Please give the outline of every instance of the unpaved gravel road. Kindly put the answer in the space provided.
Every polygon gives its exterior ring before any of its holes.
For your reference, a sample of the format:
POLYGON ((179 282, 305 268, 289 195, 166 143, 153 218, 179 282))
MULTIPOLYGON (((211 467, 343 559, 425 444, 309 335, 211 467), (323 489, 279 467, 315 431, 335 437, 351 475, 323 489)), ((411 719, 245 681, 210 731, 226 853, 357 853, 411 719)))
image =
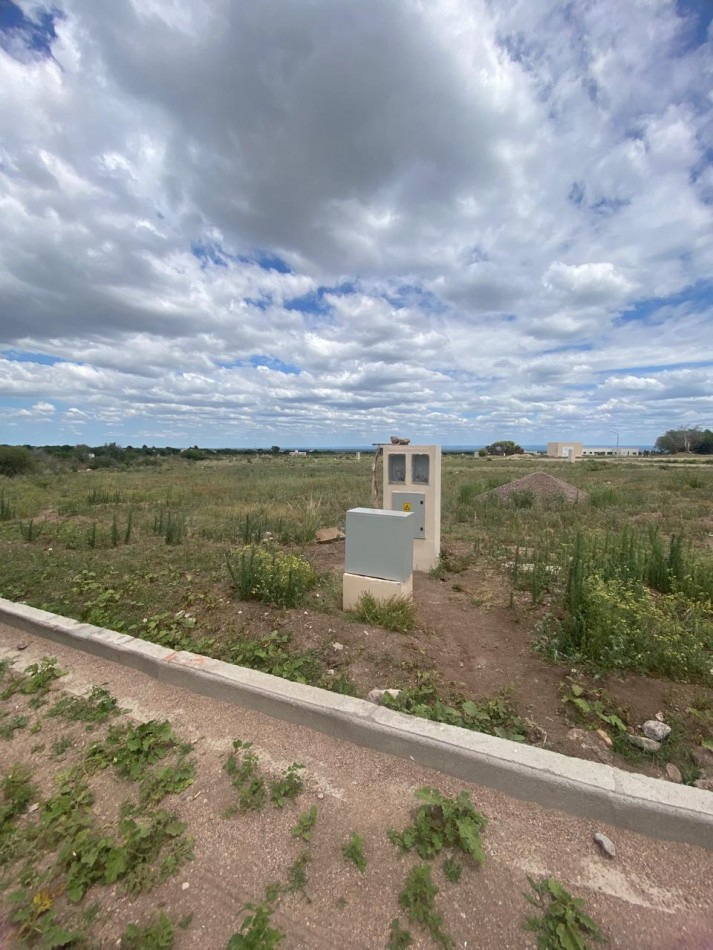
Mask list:
MULTIPOLYGON (((97 895, 108 912, 99 935, 112 945, 128 920, 141 920, 161 905, 174 919, 193 911, 193 921, 186 931, 177 930, 176 949, 222 950, 237 927, 244 902, 261 899, 266 885, 282 878, 303 847, 289 832, 299 813, 316 804, 320 813, 312 841, 306 893, 283 896, 272 920, 286 935, 283 948, 385 948, 391 919, 397 916, 408 925, 396 899, 415 857, 400 858, 385 834, 390 827, 401 829, 409 823, 415 789, 429 784, 452 796, 467 788, 476 807, 490 820, 484 836, 487 860, 480 871, 468 866, 459 885, 447 884, 436 861, 433 876, 441 889, 435 901, 456 947, 501 950, 536 946, 533 937, 521 928, 530 908, 525 899, 526 875, 553 875, 578 896, 605 931, 613 947, 635 950, 713 950, 713 853, 690 846, 662 842, 519 801, 492 790, 453 779, 410 762, 343 743, 310 730, 159 683, 142 674, 0 625, 0 658, 13 658, 16 670, 51 654, 68 673, 56 688, 79 694, 104 683, 136 720, 169 718, 180 737, 194 742, 199 771, 194 785, 165 804, 181 813, 196 840, 194 860, 163 885, 135 900, 112 890, 110 902, 97 895), (305 765, 306 790, 294 806, 227 818, 223 814, 234 793, 222 767, 234 738, 252 741, 264 767, 280 770, 296 760, 305 765), (364 836, 368 865, 364 876, 342 859, 341 845, 352 830, 364 836), (591 837, 597 830, 605 833, 616 843, 617 857, 612 861, 601 856, 591 837)), ((0 768, 17 754, 17 740, 0 744, 0 768)), ((434 946, 428 936, 413 925, 414 948, 434 946)))

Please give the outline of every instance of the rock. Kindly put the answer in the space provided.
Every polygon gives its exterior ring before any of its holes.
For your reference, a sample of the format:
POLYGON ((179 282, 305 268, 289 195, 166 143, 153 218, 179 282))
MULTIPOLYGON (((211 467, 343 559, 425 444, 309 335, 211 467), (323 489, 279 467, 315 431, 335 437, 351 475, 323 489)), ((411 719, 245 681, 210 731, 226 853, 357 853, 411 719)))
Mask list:
POLYGON ((16 647, 17 651, 23 651, 28 648, 28 644, 26 643, 18 643, 16 647))
POLYGON ((642 730, 645 736, 649 739, 660 743, 666 739, 671 734, 671 727, 664 723, 655 719, 646 721, 642 726, 642 730))
POLYGON ((596 729, 596 735, 600 737, 607 747, 612 747, 613 743, 612 739, 606 731, 602 729, 596 729))
POLYGON ((627 737, 631 744, 644 751, 651 752, 657 752, 660 748, 660 742, 654 740, 646 737, 628 734, 627 737))
POLYGON ((593 835, 593 839, 604 855, 612 859, 616 857, 616 849, 614 844, 609 837, 602 833, 598 832, 593 835))
POLYGON ((681 773, 677 766, 671 763, 667 763, 665 769, 666 775, 669 780, 678 784, 683 784, 683 778, 681 773))
POLYGON ((713 752, 710 751, 702 747, 695 747, 691 749, 691 755, 699 768, 713 773, 713 752))
POLYGON ((367 701, 380 705, 384 695, 388 694, 393 697, 399 696, 401 689, 395 689, 391 688, 383 689, 375 688, 370 691, 366 697, 367 701))
POLYGON ((340 652, 344 650, 344 645, 340 643, 335 641, 332 645, 332 646, 335 651, 340 652))
POLYGON ((316 531, 315 536, 317 542, 320 543, 333 543, 332 542, 344 540, 345 536, 344 532, 339 527, 333 527, 329 528, 321 528, 316 531))
POLYGON ((658 721, 660 722, 664 722, 665 718, 662 712, 660 711, 656 713, 654 718, 658 721))
POLYGON ((603 763, 610 763, 612 759, 611 753, 598 735, 594 733, 578 728, 571 728, 567 734, 567 738, 572 742, 577 744, 583 752, 589 753, 589 757, 593 758, 603 763))
POLYGON ((713 777, 707 777, 698 779, 693 782, 693 786, 700 789, 707 790, 713 792, 713 777))

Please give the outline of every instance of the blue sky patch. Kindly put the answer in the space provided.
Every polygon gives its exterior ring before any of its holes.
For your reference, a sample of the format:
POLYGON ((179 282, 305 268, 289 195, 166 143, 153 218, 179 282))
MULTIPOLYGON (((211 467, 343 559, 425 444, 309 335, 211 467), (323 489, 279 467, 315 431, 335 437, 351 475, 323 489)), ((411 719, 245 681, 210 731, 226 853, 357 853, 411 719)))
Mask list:
POLYGON ((51 56, 51 44, 56 39, 55 22, 63 15, 56 9, 39 13, 37 19, 31 19, 25 15, 21 8, 10 0, 0 0, 0 45, 4 45, 2 41, 2 34, 11 34, 22 39, 26 47, 45 56, 51 56))
POLYGON ((277 358, 265 355, 256 355, 249 358, 249 363, 254 367, 264 366, 272 370, 288 375, 299 375, 301 371, 296 365, 283 362, 277 358))
POLYGON ((62 358, 40 353, 11 350, 0 351, 4 358, 16 362, 21 362, 36 363, 50 366, 66 361, 62 358))

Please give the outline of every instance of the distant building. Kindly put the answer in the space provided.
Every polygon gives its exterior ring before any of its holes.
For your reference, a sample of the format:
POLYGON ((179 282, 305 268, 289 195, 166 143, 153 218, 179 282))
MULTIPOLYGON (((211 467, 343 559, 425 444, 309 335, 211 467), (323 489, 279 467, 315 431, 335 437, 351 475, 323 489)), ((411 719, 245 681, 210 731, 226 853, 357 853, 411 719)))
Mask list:
POLYGON ((576 458, 581 458, 585 451, 581 442, 547 442, 547 457, 569 459, 572 455, 576 458))
POLYGON ((569 459, 572 455, 576 458, 589 457, 633 457, 642 455, 641 449, 635 448, 618 446, 614 447, 585 447, 581 442, 565 441, 547 442, 547 456, 553 458, 569 459))
POLYGON ((642 455, 641 449, 629 447, 615 446, 617 447, 607 447, 583 448, 583 456, 591 457, 595 456, 602 457, 631 457, 642 455))

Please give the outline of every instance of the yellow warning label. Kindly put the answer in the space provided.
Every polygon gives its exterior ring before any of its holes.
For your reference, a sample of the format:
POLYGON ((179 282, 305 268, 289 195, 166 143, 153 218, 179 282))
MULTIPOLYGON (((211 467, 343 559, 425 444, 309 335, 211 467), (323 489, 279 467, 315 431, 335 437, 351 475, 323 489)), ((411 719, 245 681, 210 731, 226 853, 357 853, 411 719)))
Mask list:
POLYGON ((406 512, 411 512, 412 508, 411 503, 407 502, 403 504, 403 511, 406 512))

